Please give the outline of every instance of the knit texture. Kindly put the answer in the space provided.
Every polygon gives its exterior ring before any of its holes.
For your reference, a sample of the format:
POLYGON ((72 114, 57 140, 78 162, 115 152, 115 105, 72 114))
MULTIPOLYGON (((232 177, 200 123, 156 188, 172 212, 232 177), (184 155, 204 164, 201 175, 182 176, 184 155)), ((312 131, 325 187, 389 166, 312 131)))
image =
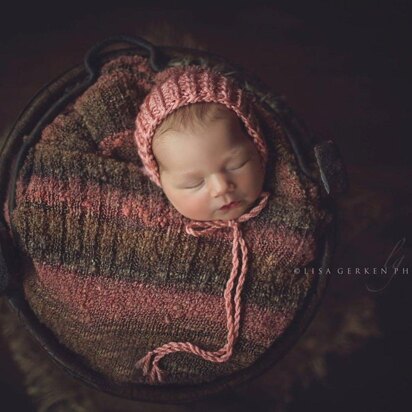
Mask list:
POLYGON ((252 95, 239 87, 234 80, 214 70, 197 66, 172 67, 159 73, 155 80, 156 84, 145 99, 139 110, 136 121, 136 128, 135 137, 140 157, 149 177, 160 187, 160 179, 158 167, 152 148, 152 141, 156 129, 168 115, 179 108, 191 104, 202 102, 220 103, 234 112, 244 124, 249 135, 253 140, 262 160, 262 164, 266 166, 267 154, 266 144, 261 132, 254 108, 256 104, 252 95))
MULTIPOLYGON (((171 341, 189 341, 207 350, 217 351, 226 343, 227 328, 223 296, 232 260, 232 232, 227 228, 195 238, 184 231, 188 221, 171 206, 162 191, 142 171, 142 163, 137 155, 133 134, 137 110, 153 84, 154 75, 145 59, 138 56, 122 56, 105 64, 98 81, 43 130, 41 139, 27 156, 17 183, 17 204, 11 219, 19 235, 21 246, 33 262, 33 270, 25 274, 23 285, 27 300, 38 318, 51 329, 61 343, 79 355, 84 363, 117 382, 148 382, 134 364, 149 351, 171 341)), ((173 353, 161 360, 163 370, 167 371, 167 383, 182 384, 207 382, 250 366, 285 332, 309 295, 317 275, 294 274, 293 268, 309 265, 317 255, 317 247, 327 215, 320 205, 319 188, 301 174, 281 126, 257 104, 256 116, 268 147, 268 156, 265 189, 270 194, 267 206, 255 217, 242 224, 243 237, 249 248, 249 265, 242 294, 242 321, 233 354, 226 363, 213 363, 188 353, 173 353)))

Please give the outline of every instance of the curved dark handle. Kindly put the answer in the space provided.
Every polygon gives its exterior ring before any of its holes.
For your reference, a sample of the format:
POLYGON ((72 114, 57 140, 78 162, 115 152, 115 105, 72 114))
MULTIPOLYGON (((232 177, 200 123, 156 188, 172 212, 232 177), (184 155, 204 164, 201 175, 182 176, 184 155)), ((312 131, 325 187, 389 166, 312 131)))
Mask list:
POLYGON ((140 37, 134 37, 122 35, 111 37, 106 39, 92 47, 87 53, 84 60, 85 67, 89 74, 89 79, 94 79, 97 75, 99 65, 98 58, 101 52, 108 47, 117 44, 126 43, 140 47, 146 51, 149 57, 149 62, 153 71, 159 72, 165 68, 168 60, 152 43, 140 37))

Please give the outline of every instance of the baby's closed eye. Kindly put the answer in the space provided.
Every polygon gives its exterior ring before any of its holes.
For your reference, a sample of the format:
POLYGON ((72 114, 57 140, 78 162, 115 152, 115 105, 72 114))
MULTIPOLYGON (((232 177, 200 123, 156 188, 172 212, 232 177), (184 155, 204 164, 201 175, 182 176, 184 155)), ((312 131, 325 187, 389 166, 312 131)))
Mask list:
MULTIPOLYGON (((191 182, 183 183, 180 188, 187 189, 194 189, 202 187, 205 181, 205 179, 202 179, 191 182)), ((228 171, 235 171, 240 169, 247 164, 250 160, 250 158, 246 158, 248 159, 244 159, 241 161, 234 162, 225 169, 228 171)))
POLYGON ((229 166, 228 169, 229 170, 236 170, 241 168, 248 163, 250 159, 247 159, 240 162, 236 162, 238 163, 229 166))
POLYGON ((201 180, 197 182, 191 183, 184 186, 183 188, 188 189, 192 189, 197 188, 202 186, 204 182, 204 179, 201 180))

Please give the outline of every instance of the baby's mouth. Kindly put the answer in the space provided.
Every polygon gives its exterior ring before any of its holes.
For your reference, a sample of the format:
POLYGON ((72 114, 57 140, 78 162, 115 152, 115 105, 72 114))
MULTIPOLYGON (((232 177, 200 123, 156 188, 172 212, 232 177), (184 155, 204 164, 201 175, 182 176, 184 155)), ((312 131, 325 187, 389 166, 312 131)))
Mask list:
POLYGON ((234 201, 221 207, 219 210, 227 211, 239 206, 240 204, 240 202, 238 201, 234 201))

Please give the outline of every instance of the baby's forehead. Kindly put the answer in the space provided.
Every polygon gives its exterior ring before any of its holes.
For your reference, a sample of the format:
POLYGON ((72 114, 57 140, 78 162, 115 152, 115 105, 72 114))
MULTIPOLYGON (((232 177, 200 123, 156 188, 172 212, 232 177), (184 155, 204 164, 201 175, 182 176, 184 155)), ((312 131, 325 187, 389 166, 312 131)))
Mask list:
POLYGON ((153 148, 154 155, 161 170, 170 170, 184 168, 188 165, 190 166, 216 162, 216 161, 238 157, 247 152, 250 152, 250 145, 253 145, 252 141, 240 131, 226 133, 226 130, 219 129, 216 133, 215 129, 209 135, 206 127, 202 132, 182 131, 169 131, 162 136, 153 148))
POLYGON ((193 125, 190 127, 172 127, 153 140, 153 151, 155 155, 161 152, 173 150, 178 146, 206 146, 217 144, 221 147, 232 149, 234 147, 239 146, 251 139, 247 132, 240 127, 240 121, 232 117, 214 119, 201 124, 193 125))

